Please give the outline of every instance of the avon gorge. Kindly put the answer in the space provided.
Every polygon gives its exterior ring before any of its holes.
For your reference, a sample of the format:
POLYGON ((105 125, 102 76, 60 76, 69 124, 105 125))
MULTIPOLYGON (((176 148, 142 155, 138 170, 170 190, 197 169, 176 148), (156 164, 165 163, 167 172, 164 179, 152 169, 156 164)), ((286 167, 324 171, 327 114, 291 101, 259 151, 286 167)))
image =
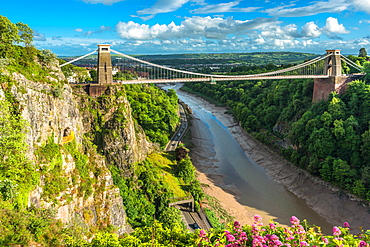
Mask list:
POLYGON ((370 56, 366 53, 370 46, 370 5, 367 1, 351 0, 321 0, 313 2, 302 1, 152 0, 141 2, 130 0, 67 0, 59 2, 16 0, 2 4, 0 13, 0 246, 130 247, 221 246, 286 247, 301 246, 334 247, 370 247, 370 56))

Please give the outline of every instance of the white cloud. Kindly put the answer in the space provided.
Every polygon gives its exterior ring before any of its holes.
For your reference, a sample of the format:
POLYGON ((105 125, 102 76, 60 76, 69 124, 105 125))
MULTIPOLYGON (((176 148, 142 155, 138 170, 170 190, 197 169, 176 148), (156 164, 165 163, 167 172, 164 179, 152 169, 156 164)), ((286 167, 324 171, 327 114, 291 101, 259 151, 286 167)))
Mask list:
POLYGON ((370 20, 362 20, 358 22, 361 23, 359 24, 366 23, 370 24, 370 20))
POLYGON ((318 26, 313 22, 308 22, 310 23, 306 23, 302 28, 302 32, 301 32, 303 36, 313 38, 319 37, 322 33, 322 32, 318 26))
POLYGON ((168 25, 162 24, 164 25, 156 24, 152 26, 144 24, 139 24, 131 21, 127 22, 119 22, 116 26, 116 30, 120 37, 124 39, 147 40, 161 39, 198 38, 198 37, 212 39, 221 39, 226 38, 227 35, 240 35, 250 30, 259 29, 269 25, 278 23, 275 18, 258 18, 251 20, 239 21, 241 20, 235 20, 231 18, 224 19, 220 17, 215 18, 209 17, 202 17, 194 16, 196 17, 187 18, 178 25, 172 22, 168 25))
MULTIPOLYGON (((292 39, 287 37, 283 37, 279 39, 275 37, 264 37, 257 31, 253 31, 246 37, 233 37, 228 39, 218 40, 207 40, 200 38, 189 38, 158 40, 110 40, 81 37, 65 37, 64 41, 47 38, 46 42, 35 41, 35 45, 40 49, 49 49, 59 55, 83 55, 88 53, 97 49, 97 45, 102 43, 111 44, 113 49, 128 54, 160 54, 172 53, 227 52, 237 52, 293 50, 299 51, 312 52, 321 54, 325 53, 325 48, 332 48, 341 49, 343 54, 358 54, 359 47, 364 47, 370 51, 370 38, 364 38, 348 40, 344 41, 319 39, 318 40, 310 39, 292 39), (65 40, 69 41, 67 44, 65 40)), ((284 30, 284 26, 280 29, 284 30)), ((265 27, 266 31, 269 28, 265 27)))
MULTIPOLYGON (((308 16, 315 15, 321 13, 327 13, 340 12, 348 9, 352 5, 346 0, 330 0, 328 1, 319 1, 315 2, 311 5, 306 6, 302 7, 295 7, 294 8, 295 4, 286 5, 273 8, 262 11, 272 16, 287 17, 293 17, 308 16)), ((351 0, 354 1, 365 1, 363 0, 351 0)))
POLYGON ((123 0, 80 0, 82 1, 89 4, 96 4, 100 3, 106 5, 111 5, 118 2, 125 1, 123 0))
POLYGON ((323 29, 323 31, 330 34, 333 33, 342 34, 346 34, 350 32, 343 26, 343 24, 338 24, 338 19, 332 17, 328 17, 326 21, 326 25, 323 29))
POLYGON ((236 1, 225 3, 215 4, 207 5, 198 9, 191 11, 191 13, 198 14, 218 13, 237 12, 252 12, 258 9, 261 9, 258 7, 238 8, 234 8, 242 1, 240 0, 236 0, 236 1))
POLYGON ((78 28, 73 31, 79 32, 83 32, 83 29, 79 28, 78 28))
POLYGON ((370 14, 370 1, 368 0, 351 0, 352 3, 356 9, 357 10, 366 12, 370 14))

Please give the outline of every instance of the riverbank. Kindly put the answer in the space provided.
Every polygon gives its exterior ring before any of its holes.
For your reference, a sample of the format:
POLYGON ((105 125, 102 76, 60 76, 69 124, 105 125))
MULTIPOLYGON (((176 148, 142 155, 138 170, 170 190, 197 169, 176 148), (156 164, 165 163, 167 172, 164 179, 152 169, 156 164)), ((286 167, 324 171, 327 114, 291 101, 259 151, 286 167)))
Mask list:
MULTIPOLYGON (((304 171, 292 165, 257 141, 242 129, 230 114, 226 114, 228 108, 215 106, 198 97, 192 96, 192 99, 214 115, 229 131, 247 155, 255 161, 258 165, 262 166, 273 179, 284 186, 298 197, 304 199, 310 207, 326 219, 333 225, 342 225, 343 222, 349 222, 355 232, 360 225, 365 229, 370 229, 370 215, 367 208, 361 205, 361 201, 356 201, 356 199, 342 194, 339 190, 320 180, 311 176, 304 171)), ((196 137, 192 140, 196 147, 192 149, 191 156, 199 174, 198 178, 200 182, 207 185, 204 189, 206 193, 217 198, 230 215, 243 224, 251 224, 253 221, 253 214, 260 214, 264 219, 264 223, 268 222, 271 216, 264 212, 254 208, 250 208, 238 202, 238 195, 241 193, 235 188, 226 186, 223 182, 221 174, 217 174, 212 161, 207 158, 213 156, 208 153, 212 150, 199 150, 196 137)), ((193 124, 191 128, 193 136, 197 136, 197 125, 193 124)))

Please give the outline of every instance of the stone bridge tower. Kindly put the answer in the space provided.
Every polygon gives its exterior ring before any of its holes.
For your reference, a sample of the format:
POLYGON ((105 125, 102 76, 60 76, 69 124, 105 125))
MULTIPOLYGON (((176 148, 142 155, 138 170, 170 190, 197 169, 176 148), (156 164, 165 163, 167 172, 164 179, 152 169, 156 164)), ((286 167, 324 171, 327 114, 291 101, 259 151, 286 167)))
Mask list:
POLYGON ((110 45, 104 44, 100 44, 102 45, 98 45, 98 54, 97 75, 98 79, 97 84, 93 83, 88 84, 83 86, 84 89, 88 94, 89 95, 93 97, 98 97, 102 95, 105 91, 107 88, 109 84, 113 84, 112 65, 110 53, 110 45))
POLYGON ((327 100, 331 92, 335 91, 338 93, 343 93, 345 89, 345 85, 348 81, 348 76, 342 75, 342 71, 341 58, 340 50, 326 50, 326 52, 329 56, 325 59, 324 70, 324 75, 328 75, 330 78, 314 78, 314 85, 312 102, 314 103, 318 102, 322 100, 327 100))
POLYGON ((98 68, 97 72, 98 78, 98 84, 101 85, 113 84, 112 69, 112 64, 110 52, 110 45, 106 44, 101 44, 99 45, 98 46, 98 68))

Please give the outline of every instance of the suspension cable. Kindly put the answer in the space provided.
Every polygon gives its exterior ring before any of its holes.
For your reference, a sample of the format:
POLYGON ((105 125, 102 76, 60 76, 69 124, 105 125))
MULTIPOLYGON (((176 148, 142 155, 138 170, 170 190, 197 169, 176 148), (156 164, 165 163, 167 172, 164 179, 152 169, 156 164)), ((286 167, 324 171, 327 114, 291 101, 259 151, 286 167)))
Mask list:
POLYGON ((59 66, 60 67, 62 67, 68 64, 72 63, 81 59, 88 56, 93 54, 99 50, 96 50, 88 54, 82 56, 78 58, 74 59, 59 66))

